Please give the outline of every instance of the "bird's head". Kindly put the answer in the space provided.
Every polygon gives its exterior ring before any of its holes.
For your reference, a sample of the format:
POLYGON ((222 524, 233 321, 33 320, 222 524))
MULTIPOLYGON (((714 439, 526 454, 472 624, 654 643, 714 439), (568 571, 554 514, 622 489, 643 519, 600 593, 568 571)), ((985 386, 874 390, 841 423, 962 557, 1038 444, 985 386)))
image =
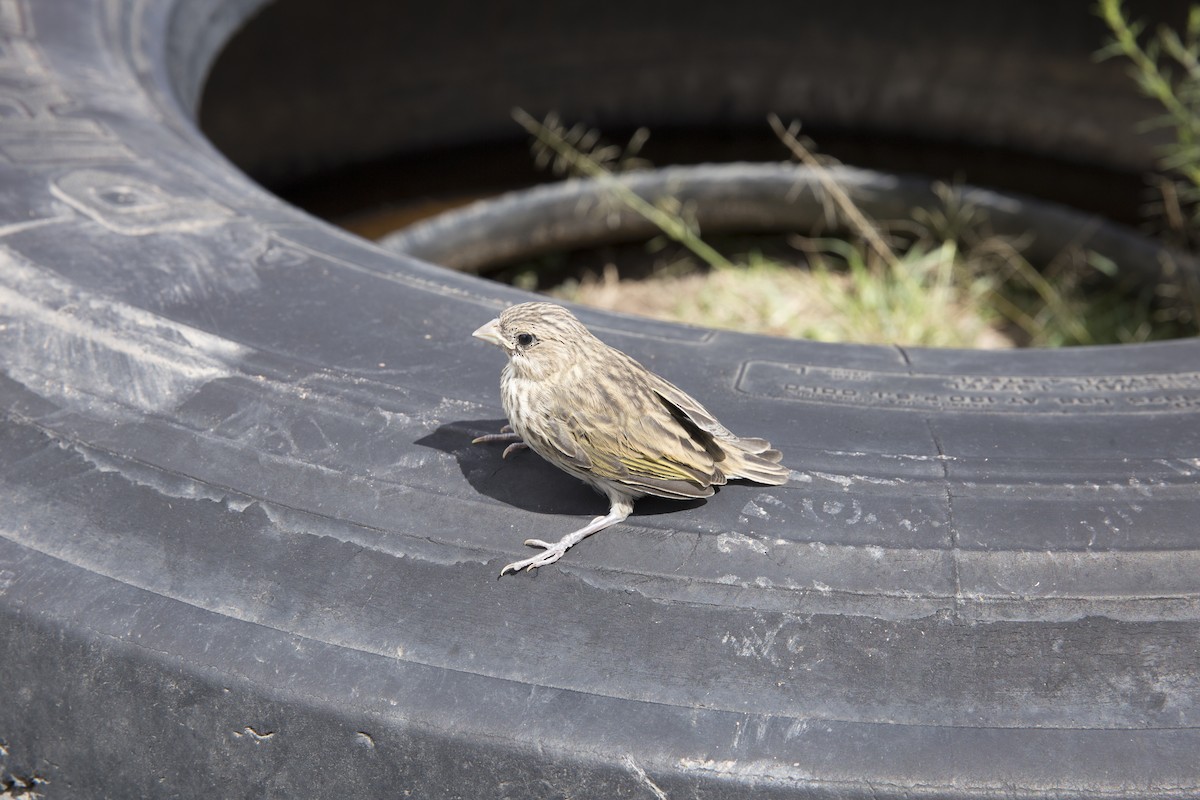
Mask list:
POLYGON ((508 356, 513 369, 518 375, 535 380, 550 376, 583 362, 589 347, 600 343, 567 309, 550 303, 532 302, 510 307, 474 332, 473 336, 502 348, 508 356))

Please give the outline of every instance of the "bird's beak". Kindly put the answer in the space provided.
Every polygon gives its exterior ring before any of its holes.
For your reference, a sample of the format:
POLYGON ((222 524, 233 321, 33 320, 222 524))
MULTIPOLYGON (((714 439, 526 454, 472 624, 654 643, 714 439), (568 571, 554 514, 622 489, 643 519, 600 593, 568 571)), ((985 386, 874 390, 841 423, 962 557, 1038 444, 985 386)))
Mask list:
POLYGON ((490 321, 479 328, 472 334, 474 337, 499 347, 504 348, 506 344, 500 333, 499 326, 499 317, 490 321))

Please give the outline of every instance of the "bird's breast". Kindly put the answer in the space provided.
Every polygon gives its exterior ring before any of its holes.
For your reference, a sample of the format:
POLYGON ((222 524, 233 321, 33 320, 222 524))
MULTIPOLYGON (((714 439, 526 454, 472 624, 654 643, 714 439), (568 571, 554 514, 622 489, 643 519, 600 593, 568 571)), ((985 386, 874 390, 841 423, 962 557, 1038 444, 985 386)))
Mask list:
POLYGON ((541 392, 537 382, 521 374, 507 366, 501 376, 501 402, 509 421, 515 432, 522 436, 526 443, 538 450, 538 435, 536 421, 539 410, 546 404, 538 398, 541 392))

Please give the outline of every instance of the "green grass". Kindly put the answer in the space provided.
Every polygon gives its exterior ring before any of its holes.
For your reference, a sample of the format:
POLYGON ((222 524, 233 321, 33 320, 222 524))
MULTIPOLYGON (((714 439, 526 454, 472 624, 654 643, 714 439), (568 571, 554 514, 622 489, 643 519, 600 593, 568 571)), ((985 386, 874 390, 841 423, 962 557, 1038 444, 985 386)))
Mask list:
MULTIPOLYGON (((614 269, 581 281, 569 281, 549 291, 554 297, 661 318, 697 322, 714 327, 825 341, 896 342, 945 347, 1011 347, 1011 341, 994 333, 983 317, 964 300, 953 279, 955 244, 948 243, 929 253, 913 254, 896 267, 881 271, 865 262, 849 247, 845 268, 830 258, 816 258, 808 268, 799 268, 753 251, 739 258, 737 264, 705 270, 695 267, 680 270, 680 265, 618 288, 614 269)), ((814 246, 844 249, 845 241, 813 241, 814 246)))

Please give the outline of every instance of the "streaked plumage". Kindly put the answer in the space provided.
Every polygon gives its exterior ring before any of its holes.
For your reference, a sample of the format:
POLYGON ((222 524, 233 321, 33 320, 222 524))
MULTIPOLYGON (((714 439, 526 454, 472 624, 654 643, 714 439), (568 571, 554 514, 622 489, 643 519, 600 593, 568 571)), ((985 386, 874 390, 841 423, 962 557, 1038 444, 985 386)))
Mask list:
POLYGON ((510 442, 508 451, 525 444, 551 463, 595 487, 610 499, 610 512, 553 544, 530 538, 525 544, 545 548, 539 555, 505 566, 501 573, 539 567, 557 561, 567 549, 590 534, 626 519, 637 497, 651 495, 677 499, 706 498, 729 479, 743 478, 774 485, 786 483, 789 470, 780 463, 782 455, 763 439, 737 437, 718 422, 698 401, 622 352, 601 342, 562 306, 535 301, 514 306, 474 332, 474 336, 502 348, 510 358, 501 375, 501 397, 512 431, 477 438, 475 442, 510 442))

